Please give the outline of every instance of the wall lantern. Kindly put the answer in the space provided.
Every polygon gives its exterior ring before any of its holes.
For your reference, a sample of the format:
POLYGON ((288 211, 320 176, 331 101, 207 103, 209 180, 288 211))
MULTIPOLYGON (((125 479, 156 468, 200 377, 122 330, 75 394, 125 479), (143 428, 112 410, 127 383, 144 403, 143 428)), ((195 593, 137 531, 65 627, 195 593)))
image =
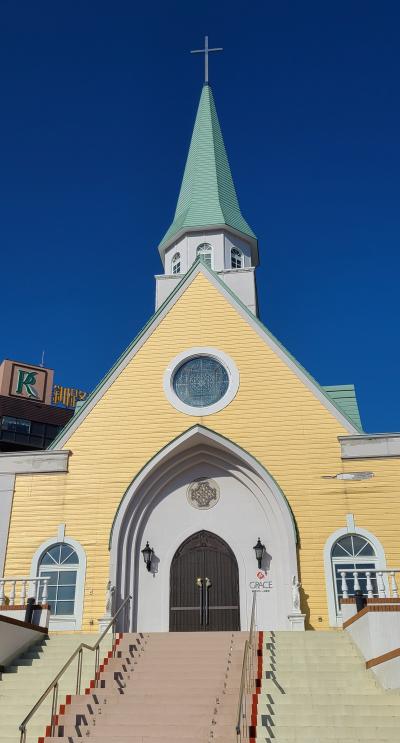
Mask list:
POLYGON ((154 554, 154 549, 149 546, 149 542, 147 541, 145 546, 141 551, 143 556, 146 567, 150 573, 151 569, 152 558, 154 554))
POLYGON ((258 568, 261 569, 261 565, 263 556, 265 551, 265 545, 261 543, 259 536, 256 544, 253 548, 255 552, 256 559, 258 564, 258 568))

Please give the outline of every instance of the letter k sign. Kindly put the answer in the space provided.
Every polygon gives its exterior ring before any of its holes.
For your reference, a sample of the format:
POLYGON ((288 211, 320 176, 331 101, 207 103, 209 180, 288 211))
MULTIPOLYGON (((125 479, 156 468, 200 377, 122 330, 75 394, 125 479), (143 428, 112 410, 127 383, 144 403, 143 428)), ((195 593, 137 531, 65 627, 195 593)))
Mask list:
POLYGON ((37 372, 31 371, 25 371, 19 368, 18 373, 18 377, 16 389, 16 394, 23 394, 25 389, 28 396, 37 399, 39 396, 37 391, 34 387, 36 383, 37 372))

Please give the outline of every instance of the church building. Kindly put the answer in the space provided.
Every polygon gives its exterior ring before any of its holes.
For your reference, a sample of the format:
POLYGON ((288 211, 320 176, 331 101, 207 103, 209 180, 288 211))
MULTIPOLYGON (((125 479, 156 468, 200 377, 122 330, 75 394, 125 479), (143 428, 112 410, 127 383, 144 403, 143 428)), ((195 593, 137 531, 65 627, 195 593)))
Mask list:
POLYGON ((400 434, 369 435, 362 432, 354 385, 321 386, 266 328, 258 314, 256 272, 262 245, 241 210, 210 85, 203 85, 175 214, 158 247, 163 269, 156 279, 156 304, 153 316, 45 451, 0 453, 0 575, 48 577, 48 602, 51 608, 50 629, 97 631, 129 594, 131 607, 121 620, 121 630, 145 631, 248 630, 253 596, 257 592, 257 625, 260 629, 327 630, 342 626, 341 599, 360 585, 363 593, 382 595, 376 577, 367 579, 367 572, 381 570, 384 584, 391 579, 386 569, 400 564, 400 434), (361 571, 354 584, 351 570, 361 571))

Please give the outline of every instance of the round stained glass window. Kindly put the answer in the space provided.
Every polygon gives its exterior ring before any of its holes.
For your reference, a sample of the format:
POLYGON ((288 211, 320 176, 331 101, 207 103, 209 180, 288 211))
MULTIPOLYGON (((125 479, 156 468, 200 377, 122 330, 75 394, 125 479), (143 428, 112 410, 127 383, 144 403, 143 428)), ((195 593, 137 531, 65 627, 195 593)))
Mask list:
POLYGON ((218 360, 206 355, 192 358, 180 365, 174 375, 173 380, 173 388, 178 398, 187 405, 194 407, 204 407, 212 405, 219 401, 227 392, 229 385, 229 376, 224 366, 218 360))

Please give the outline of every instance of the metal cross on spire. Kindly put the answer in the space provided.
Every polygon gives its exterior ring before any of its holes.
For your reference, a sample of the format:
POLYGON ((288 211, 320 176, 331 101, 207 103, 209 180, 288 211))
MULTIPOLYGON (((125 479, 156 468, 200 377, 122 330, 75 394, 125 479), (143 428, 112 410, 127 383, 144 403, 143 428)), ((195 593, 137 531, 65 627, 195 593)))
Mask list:
POLYGON ((205 36, 205 47, 204 49, 196 50, 192 50, 191 53, 204 53, 205 57, 205 83, 208 83, 209 76, 208 75, 208 56, 210 52, 214 52, 223 51, 223 48, 212 48, 210 49, 208 45, 208 36, 205 36))

